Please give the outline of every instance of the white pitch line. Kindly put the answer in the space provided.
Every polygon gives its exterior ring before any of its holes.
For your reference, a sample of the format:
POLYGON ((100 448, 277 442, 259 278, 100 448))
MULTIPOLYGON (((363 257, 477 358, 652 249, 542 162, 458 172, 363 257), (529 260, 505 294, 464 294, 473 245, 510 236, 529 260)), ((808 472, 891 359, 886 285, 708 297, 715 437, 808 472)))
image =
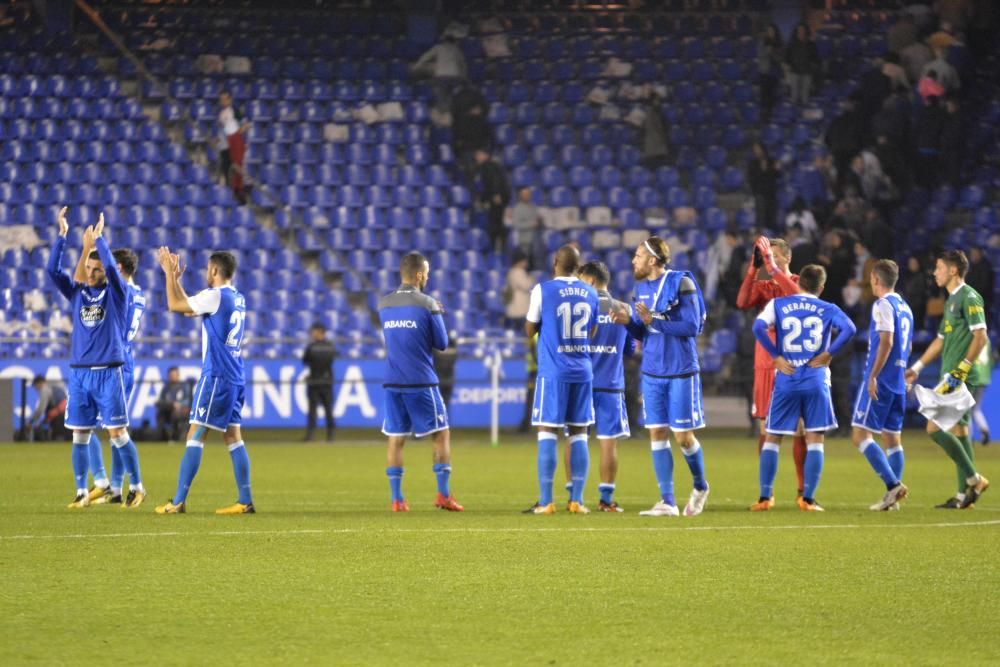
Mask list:
POLYGON ((0 541, 28 540, 95 539, 141 537, 251 536, 256 535, 323 535, 371 533, 543 533, 569 532, 584 533, 667 532, 694 532, 768 530, 827 530, 953 528, 991 526, 1000 525, 1000 520, 948 523, 924 523, 873 525, 850 524, 784 525, 739 525, 666 527, 662 526, 632 527, 500 527, 412 528, 368 529, 364 528, 268 530, 189 532, 173 531, 130 533, 45 535, 0 535, 0 541))

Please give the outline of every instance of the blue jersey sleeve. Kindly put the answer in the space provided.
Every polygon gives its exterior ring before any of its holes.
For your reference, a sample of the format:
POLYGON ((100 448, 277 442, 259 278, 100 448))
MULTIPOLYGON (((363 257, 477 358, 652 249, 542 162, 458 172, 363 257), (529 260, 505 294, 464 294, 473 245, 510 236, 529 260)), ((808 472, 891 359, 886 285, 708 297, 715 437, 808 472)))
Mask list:
POLYGON ((432 311, 430 315, 432 342, 434 349, 441 350, 447 349, 448 345, 448 336, 446 326, 441 311, 432 311))
POLYGON ((62 294, 68 299, 72 301, 76 291, 76 283, 61 269, 63 256, 66 246, 66 241, 65 237, 57 236, 48 260, 47 271, 50 278, 62 294))
POLYGON ((780 351, 776 345, 771 339, 769 335, 769 324, 765 321, 761 319, 756 319, 753 324, 752 329, 754 335, 756 339, 761 345, 764 350, 773 358, 780 356, 780 351))
POLYGON ((839 330, 838 334, 829 347, 829 354, 835 355, 852 339, 856 332, 856 326, 844 312, 838 308, 835 307, 831 320, 832 325, 839 330))
POLYGON ((125 280, 118 270, 116 261, 106 241, 102 236, 97 236, 95 243, 95 247, 103 264, 108 284, 117 292, 121 295, 127 294, 127 284, 125 280))
POLYGON ((700 328, 700 315, 695 292, 690 292, 680 296, 677 314, 673 320, 668 320, 664 314, 664 319, 655 317, 649 327, 666 335, 681 337, 690 337, 698 335, 700 328))

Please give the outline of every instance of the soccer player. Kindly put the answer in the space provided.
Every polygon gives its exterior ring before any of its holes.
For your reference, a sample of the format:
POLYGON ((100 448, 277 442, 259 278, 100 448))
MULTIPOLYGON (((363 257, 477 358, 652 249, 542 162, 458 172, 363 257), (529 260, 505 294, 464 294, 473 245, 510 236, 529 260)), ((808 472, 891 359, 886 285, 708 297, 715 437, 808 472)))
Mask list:
POLYGON ((589 467, 589 457, 587 429, 594 422, 593 379, 590 339, 596 331, 600 306, 597 290, 575 276, 580 264, 580 254, 574 246, 564 245, 556 252, 553 263, 553 279, 536 285, 531 292, 525 326, 526 335, 529 341, 537 334, 538 368, 532 413, 532 424, 538 428, 538 446, 537 469, 540 494, 537 502, 525 512, 542 515, 553 514, 556 510, 553 500, 553 483, 557 461, 557 443, 559 430, 567 429, 572 486, 568 511, 577 514, 588 514, 589 510, 582 501, 589 467))
MULTIPOLYGON (((115 249, 113 253, 118 270, 127 282, 128 295, 127 318, 128 327, 124 344, 125 363, 122 368, 124 377, 126 398, 130 397, 134 386, 134 355, 133 342, 137 334, 146 304, 146 300, 142 290, 133 280, 138 261, 136 254, 128 249, 115 249)), ((121 504, 125 470, 119 449, 112 447, 112 473, 109 481, 105 469, 101 444, 95 430, 91 435, 89 446, 89 468, 95 482, 89 493, 91 504, 121 504)), ((93 235, 85 232, 83 249, 73 278, 78 282, 87 282, 86 259, 99 259, 95 253, 93 235)))
POLYGON ((674 496, 672 451, 669 437, 673 431, 693 478, 693 489, 684 510, 684 516, 695 516, 703 511, 709 492, 709 485, 705 477, 703 453, 694 431, 705 427, 696 339, 703 329, 706 311, 701 291, 690 272, 669 270, 670 248, 663 239, 651 236, 637 247, 632 262, 634 276, 637 281, 633 295, 635 310, 631 317, 618 310, 614 316, 617 323, 626 325, 631 336, 643 344, 642 387, 645 426, 650 432, 653 467, 657 480, 661 498, 651 509, 639 513, 645 516, 679 516, 674 496))
MULTIPOLYGON (((914 383, 923 367, 940 355, 942 359, 942 379, 936 390, 944 394, 953 392, 965 383, 972 394, 986 381, 982 376, 982 367, 974 364, 988 340, 985 309, 982 296, 964 281, 969 265, 966 255, 961 250, 947 250, 938 256, 933 274, 937 285, 947 290, 949 296, 946 302, 937 337, 928 347, 920 358, 906 371, 905 379, 908 384, 914 383)), ((933 421, 928 421, 927 430, 932 440, 940 446, 956 465, 958 480, 958 494, 935 507, 943 509, 965 509, 971 507, 989 486, 989 481, 977 472, 969 432, 969 415, 967 411, 950 432, 941 430, 933 421)))
POLYGON ((904 460, 901 435, 906 406, 906 390, 904 376, 912 342, 913 316, 910 307, 894 290, 899 274, 898 266, 891 260, 884 259, 876 262, 871 269, 870 282, 876 300, 872 307, 872 315, 869 330, 869 345, 864 377, 865 381, 859 386, 852 424, 852 440, 886 486, 886 493, 880 501, 869 508, 878 511, 898 509, 898 501, 907 496, 907 487, 901 483, 904 460), (885 451, 874 441, 875 434, 881 434, 885 451))
MULTIPOLYGON (((762 235, 755 243, 753 258, 737 296, 736 306, 741 309, 762 309, 771 299, 798 294, 798 276, 790 273, 791 249, 783 239, 769 239, 762 235), (770 273, 770 279, 758 279, 757 275, 762 267, 770 273)), ((775 380, 775 371, 772 359, 758 342, 755 347, 752 416, 759 420, 758 454, 766 439, 764 421, 768 413, 775 380)), ((800 431, 793 437, 793 455, 798 483, 797 496, 802 496, 804 474, 804 462, 807 449, 804 433, 800 431)), ((773 331, 771 336, 774 341, 773 331)))
MULTIPOLYGON (((613 498, 618 467, 617 439, 630 437, 629 422, 625 403, 624 356, 634 354, 636 342, 629 334, 626 328, 614 322, 613 313, 619 311, 631 318, 632 310, 629 305, 614 299, 608 290, 611 274, 604 262, 592 261, 583 265, 578 272, 579 279, 597 289, 599 304, 599 312, 597 329, 590 346, 593 371, 593 398, 596 433, 601 449, 599 494, 600 492, 599 511, 616 513, 625 511, 613 498)), ((571 461, 567 461, 567 471, 571 469, 571 461)), ((567 456, 571 455, 571 450, 567 450, 567 456)))
POLYGON ((126 361, 125 343, 128 326, 128 287, 103 236, 104 220, 101 213, 96 226, 86 228, 85 237, 92 239, 97 257, 88 256, 85 267, 87 275, 86 285, 72 280, 61 268, 68 230, 66 217, 67 208, 63 207, 57 217, 59 229, 48 264, 48 274, 59 290, 72 304, 73 330, 71 336, 71 367, 69 376, 66 427, 73 431, 73 469, 76 482, 76 495, 69 507, 74 509, 90 506, 90 495, 86 485, 89 463, 89 448, 93 430, 98 427, 98 415, 109 434, 112 444, 120 453, 123 465, 130 478, 130 490, 122 507, 136 508, 145 500, 146 492, 142 484, 137 450, 128 433, 127 400, 123 367, 126 361))
POLYGON ((390 487, 392 512, 409 512, 410 508, 402 493, 403 461, 403 447, 409 434, 417 438, 432 435, 433 465, 438 491, 434 505, 440 509, 456 512, 465 510, 451 494, 449 483, 451 471, 450 434, 447 410, 439 389, 439 379, 434 369, 432 350, 445 350, 448 345, 448 337, 443 317, 443 307, 437 300, 423 293, 429 278, 430 270, 428 259, 418 252, 410 252, 402 258, 400 265, 401 286, 379 300, 378 309, 386 346, 386 382, 384 386, 384 419, 382 431, 388 438, 386 472, 390 487))
POLYGON ((186 500, 201 463, 204 445, 208 429, 221 432, 230 454, 239 497, 234 504, 217 510, 215 514, 226 515, 252 514, 256 511, 251 496, 250 462, 241 432, 241 414, 244 403, 245 379, 243 362, 240 350, 245 331, 246 305, 244 296, 236 290, 232 283, 237 267, 236 259, 230 252, 213 252, 209 257, 205 273, 207 288, 189 297, 181 283, 183 269, 176 254, 172 254, 168 247, 160 247, 157 260, 165 275, 167 303, 169 311, 187 316, 201 316, 203 360, 201 374, 193 395, 186 446, 181 462, 175 494, 168 502, 155 508, 156 514, 178 514, 186 512, 186 500))
POLYGON ((750 507, 751 511, 766 511, 772 508, 773 485, 778 466, 778 454, 783 435, 795 435, 802 419, 807 441, 803 494, 796 502, 802 511, 824 511, 815 499, 824 461, 823 444, 825 432, 837 427, 830 390, 829 364, 833 356, 847 344, 856 332, 853 322, 836 306, 819 299, 826 280, 826 271, 820 265, 807 265, 800 273, 799 294, 774 299, 766 305, 753 325, 754 335, 772 358, 778 373, 765 426, 767 437, 760 456, 760 494, 758 502, 750 507), (770 339, 769 330, 773 327, 777 335, 776 343, 770 339), (840 330, 837 337, 831 342, 833 328, 840 330))

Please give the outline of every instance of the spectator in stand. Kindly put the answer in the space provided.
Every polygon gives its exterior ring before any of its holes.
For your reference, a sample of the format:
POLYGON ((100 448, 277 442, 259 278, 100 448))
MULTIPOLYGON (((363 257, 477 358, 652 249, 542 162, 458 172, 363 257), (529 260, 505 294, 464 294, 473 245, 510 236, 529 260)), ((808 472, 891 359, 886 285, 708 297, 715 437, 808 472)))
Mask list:
POLYGON ((924 328, 926 311, 926 304, 932 293, 931 290, 930 277, 921 264, 921 260, 916 256, 911 256, 907 259, 905 279, 902 281, 900 293, 913 312, 914 328, 918 330, 924 328))
POLYGON ((648 88, 644 103, 644 112, 643 120, 640 130, 641 154, 641 165, 650 170, 654 170, 669 163, 668 126, 662 111, 663 100, 654 89, 648 88))
POLYGON ((900 53, 900 62, 906 73, 907 79, 912 82, 917 81, 922 77, 923 71, 926 65, 930 63, 934 58, 933 52, 927 44, 921 41, 916 41, 903 49, 900 53))
POLYGON ((797 225, 799 229, 800 238, 805 242, 813 242, 819 239, 820 234, 818 225, 812 212, 808 207, 802 196, 796 196, 785 219, 785 228, 788 230, 797 225))
POLYGON ((942 180, 958 187, 962 181, 962 169, 964 160, 965 132, 958 100, 953 96, 946 96, 944 104, 945 113, 940 136, 940 161, 942 180))
POLYGON ((789 268, 790 272, 796 274, 805 266, 819 263, 818 254, 818 245, 815 241, 810 241, 804 238, 802 228, 797 225, 792 225, 786 231, 786 239, 792 251, 792 258, 789 268))
POLYGON ((757 39, 757 67, 760 85, 760 102, 763 119, 768 121, 777 100, 782 73, 783 51, 783 42, 779 28, 776 24, 770 23, 757 39))
MULTIPOLYGON (((867 211, 865 219, 864 232, 861 240, 875 258, 883 258, 892 256, 895 251, 896 242, 892 228, 885 220, 884 216, 876 209, 872 208, 867 211)), ((870 284, 865 281, 866 288, 870 289, 870 284)))
POLYGON ((929 71, 922 76, 918 83, 917 91, 925 105, 927 104, 929 99, 933 97, 943 97, 945 93, 945 89, 937 80, 937 73, 934 71, 929 71))
POLYGON ((880 134, 885 135, 891 144, 900 150, 907 145, 910 135, 911 102, 909 98, 910 88, 904 89, 896 89, 883 103, 882 107, 872 120, 871 129, 872 135, 877 138, 880 134))
POLYGON ((883 133, 878 133, 876 137, 876 143, 872 150, 879 161, 886 176, 898 192, 907 192, 909 188, 910 176, 907 161, 898 145, 894 143, 883 133))
POLYGON ((938 30, 931 34, 927 39, 928 44, 934 51, 942 50, 946 55, 948 49, 957 42, 952 24, 946 20, 942 20, 938 30))
POLYGON ((230 94, 225 90, 220 92, 219 101, 220 110, 218 116, 220 170, 231 188, 237 200, 244 205, 247 201, 246 189, 244 185, 244 161, 246 150, 246 145, 244 133, 252 126, 234 106, 230 94))
POLYGON ((803 21, 796 26, 792 37, 787 45, 785 57, 789 68, 789 80, 792 102, 803 105, 808 104, 813 78, 821 64, 816 45, 812 38, 810 27, 803 21))
POLYGON ((181 381, 178 367, 169 367, 166 378, 156 403, 156 418, 158 438, 169 442, 176 442, 180 440, 188 421, 192 395, 191 383, 181 381))
POLYGON ((532 200, 532 188, 524 187, 517 192, 517 202, 510 212, 510 223, 514 231, 516 248, 529 260, 529 269, 538 270, 544 268, 545 258, 545 250, 542 237, 543 224, 538 208, 532 200))
POLYGON ((832 155, 837 177, 837 190, 838 196, 843 193, 845 180, 850 170, 850 163, 853 158, 862 148, 863 126, 857 108, 857 94, 853 94, 842 104, 842 112, 832 120, 825 134, 825 142, 832 155))
POLYGON ((709 248, 705 262, 702 268, 705 275, 704 292, 706 303, 711 303, 716 301, 720 287, 725 287, 725 276, 730 272, 730 265, 735 261, 742 266, 742 256, 734 252, 740 244, 740 234, 737 228, 729 227, 720 234, 709 248), (734 256, 738 256, 738 260, 734 260, 734 256))
POLYGON ((891 82, 891 91, 910 91, 911 85, 905 70, 902 66, 898 53, 888 53, 884 58, 882 64, 881 71, 891 82))
POLYGON ((766 148, 760 141, 755 141, 752 147, 752 156, 748 163, 747 170, 747 181, 754 198, 757 228, 762 229, 776 229, 777 203, 777 188, 780 175, 780 167, 776 161, 771 158, 766 148))
POLYGON ((430 77, 435 101, 434 108, 439 114, 445 114, 450 111, 452 91, 456 84, 467 79, 467 69, 464 56, 453 35, 446 34, 440 42, 429 49, 412 65, 411 70, 416 76, 430 77))
POLYGON ((517 330, 523 329, 524 322, 528 311, 531 291, 536 281, 529 272, 529 257, 517 248, 513 254, 511 266, 507 273, 503 295, 507 328, 517 330))
POLYGON ((891 54, 900 54, 904 49, 917 41, 918 31, 912 15, 904 13, 899 16, 897 20, 889 29, 887 33, 887 41, 888 49, 891 54))
POLYGON ((982 296, 987 319, 992 318, 996 315, 992 309, 994 293, 995 275, 994 270, 989 260, 980 247, 971 247, 969 254, 969 268, 966 275, 965 282, 972 287, 982 296))
POLYGON ((935 75, 933 79, 943 87, 946 94, 957 92, 961 87, 961 83, 956 69, 947 61, 946 57, 947 49, 943 48, 934 48, 935 58, 924 67, 921 73, 921 79, 928 76, 932 73, 935 75))
POLYGON ((504 214, 506 207, 509 203, 511 192, 506 172, 503 167, 491 158, 490 152, 480 149, 475 151, 475 159, 479 184, 479 203, 487 212, 487 232, 491 251, 500 254, 504 252, 505 240, 504 214))
POLYGON ((926 106, 919 110, 914 130, 915 166, 915 180, 918 185, 927 188, 934 188, 938 182, 940 158, 941 139, 947 117, 939 96, 932 96, 927 99, 926 106))
POLYGON ((488 103, 480 91, 468 83, 464 83, 456 92, 451 102, 452 128, 451 132, 453 149, 457 165, 467 176, 473 171, 475 151, 480 149, 491 151, 494 144, 492 129, 487 119, 488 103))
POLYGON ((842 232, 838 230, 830 230, 825 236, 818 258, 819 262, 827 270, 827 281, 822 297, 840 307, 844 307, 843 290, 852 277, 854 268, 854 258, 853 253, 846 243, 842 232))
POLYGON ((864 130, 863 135, 867 138, 872 119, 882 107, 884 101, 889 95, 892 89, 892 80, 883 72, 884 62, 881 58, 875 58, 872 62, 870 68, 862 75, 857 88, 857 92, 859 103, 858 110, 864 130))
POLYGON ((59 384, 51 383, 42 375, 37 375, 31 383, 37 394, 36 405, 29 419, 31 430, 29 440, 60 440, 67 439, 71 433, 65 428, 64 419, 68 399, 66 390, 59 384))

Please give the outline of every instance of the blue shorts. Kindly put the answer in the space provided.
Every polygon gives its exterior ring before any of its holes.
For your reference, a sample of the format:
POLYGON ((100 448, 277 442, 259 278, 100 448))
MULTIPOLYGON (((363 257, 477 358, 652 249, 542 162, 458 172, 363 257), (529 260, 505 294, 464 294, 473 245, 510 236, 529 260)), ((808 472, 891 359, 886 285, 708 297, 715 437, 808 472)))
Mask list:
POLYGON ((596 420, 596 438, 601 439, 624 438, 630 436, 630 431, 624 392, 594 390, 593 395, 593 401, 596 420))
POLYGON ((566 426, 588 426, 594 423, 594 408, 591 381, 581 382, 564 382, 548 378, 538 377, 536 381, 532 417, 532 425, 560 428, 566 426))
POLYGON ((127 407, 127 397, 123 369, 118 367, 96 369, 86 368, 70 368, 67 386, 68 396, 65 423, 66 428, 80 430, 97 428, 99 424, 106 428, 123 428, 128 426, 127 407))
POLYGON ((382 432, 388 436, 410 436, 420 437, 449 428, 447 412, 442 396, 437 386, 416 388, 385 388, 384 401, 384 418, 382 432))
POLYGON ((702 406, 702 388, 699 374, 675 378, 657 378, 642 374, 642 386, 644 425, 646 429, 668 427, 674 431, 689 431, 705 427, 704 414, 702 406))
POLYGON ((805 432, 824 432, 838 427, 834 412, 829 385, 824 384, 818 389, 791 391, 774 390, 765 427, 765 431, 772 434, 793 435, 797 432, 799 420, 803 420, 805 432))
POLYGON ((904 421, 906 406, 906 395, 887 391, 883 389, 878 390, 878 401, 872 401, 867 390, 867 382, 860 386, 854 410, 852 425, 875 433, 887 432, 894 434, 901 433, 904 421))
POLYGON ((245 386, 234 384, 224 378, 201 375, 194 391, 194 397, 189 417, 189 423, 202 426, 218 431, 226 431, 229 426, 239 426, 242 420, 241 415, 245 399, 245 386))

